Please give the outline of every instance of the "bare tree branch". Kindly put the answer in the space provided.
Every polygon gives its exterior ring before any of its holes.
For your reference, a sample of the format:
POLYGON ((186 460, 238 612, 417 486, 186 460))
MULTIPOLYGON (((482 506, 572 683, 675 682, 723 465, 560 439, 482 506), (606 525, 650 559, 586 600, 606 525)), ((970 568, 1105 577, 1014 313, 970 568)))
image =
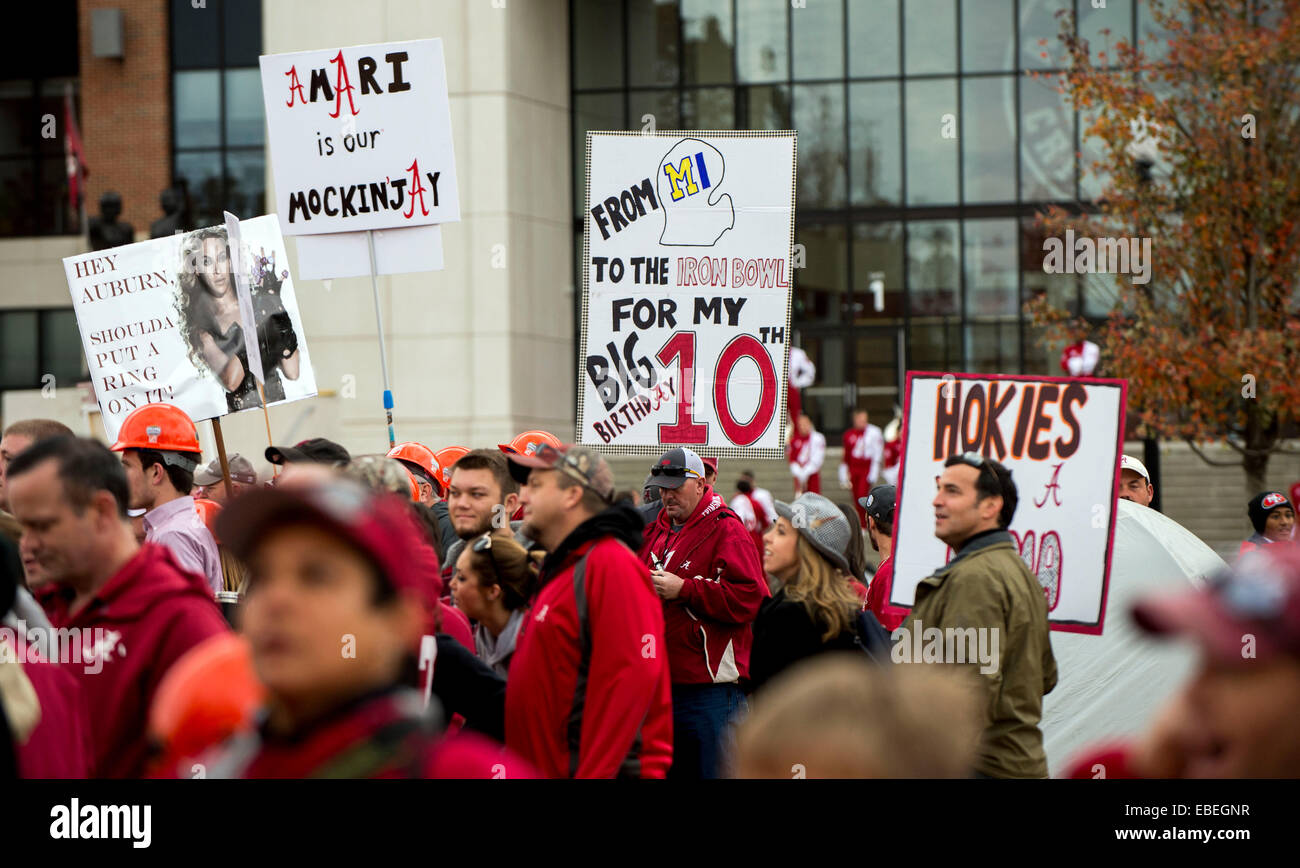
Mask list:
POLYGON ((1195 442, 1187 438, 1186 442, 1193 452, 1206 463, 1212 466, 1227 467, 1239 467, 1241 462, 1232 461, 1226 462, 1213 460, 1206 456, 1195 443, 1195 442))

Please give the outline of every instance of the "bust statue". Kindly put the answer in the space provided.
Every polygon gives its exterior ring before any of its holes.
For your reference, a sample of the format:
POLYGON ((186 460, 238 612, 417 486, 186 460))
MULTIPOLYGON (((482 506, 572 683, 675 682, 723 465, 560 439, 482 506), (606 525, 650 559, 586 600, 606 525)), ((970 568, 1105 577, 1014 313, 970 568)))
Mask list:
POLYGON ((100 200, 100 215, 89 219, 89 239, 93 250, 100 250, 132 243, 134 239, 134 229, 130 224, 117 221, 122 211, 121 196, 115 192, 103 193, 100 200))
POLYGON ((159 200, 164 216, 150 224, 150 237, 154 239, 174 235, 180 228, 180 198, 175 188, 167 188, 161 192, 159 200))

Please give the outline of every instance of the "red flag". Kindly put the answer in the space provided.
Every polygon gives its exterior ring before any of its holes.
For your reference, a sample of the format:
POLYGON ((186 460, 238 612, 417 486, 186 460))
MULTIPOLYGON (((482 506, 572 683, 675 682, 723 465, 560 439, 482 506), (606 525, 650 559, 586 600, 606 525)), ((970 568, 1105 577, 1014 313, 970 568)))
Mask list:
POLYGON ((73 99, 70 85, 65 92, 65 139, 64 143, 70 204, 73 211, 78 212, 82 178, 88 174, 84 164, 84 155, 73 109, 73 99))

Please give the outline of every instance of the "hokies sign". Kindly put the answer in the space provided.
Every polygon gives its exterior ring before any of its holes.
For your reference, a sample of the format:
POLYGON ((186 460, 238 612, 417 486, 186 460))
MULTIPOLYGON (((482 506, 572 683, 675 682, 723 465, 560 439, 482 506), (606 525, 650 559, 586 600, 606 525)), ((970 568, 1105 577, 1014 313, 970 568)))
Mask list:
POLYGON ((971 452, 996 459, 1009 469, 1018 494, 1018 505, 1009 529, 1027 565, 1043 587, 1053 630, 1101 634, 1108 583, 1126 399, 1126 380, 908 372, 904 416, 904 457, 896 519, 892 605, 911 606, 916 585, 952 557, 947 545, 935 537, 935 486, 949 455, 971 452))

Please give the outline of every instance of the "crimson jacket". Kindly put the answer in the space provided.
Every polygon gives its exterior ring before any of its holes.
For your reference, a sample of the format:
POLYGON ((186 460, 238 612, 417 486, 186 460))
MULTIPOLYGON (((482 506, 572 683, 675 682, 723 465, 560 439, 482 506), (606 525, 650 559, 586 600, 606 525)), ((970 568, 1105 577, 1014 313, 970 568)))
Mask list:
POLYGON ((580 524, 543 562, 539 586, 519 635, 506 686, 505 731, 507 746, 551 778, 665 777, 672 760, 672 721, 670 673, 664 655, 664 616, 647 571, 632 551, 639 545, 642 522, 634 508, 620 503, 580 524), (585 602, 586 618, 581 617, 580 604, 585 602), (581 562, 581 586, 576 582, 581 562))
POLYGON ((664 627, 673 684, 734 683, 748 675, 753 622, 763 600, 771 596, 753 542, 742 521, 709 486, 705 486, 700 502, 683 527, 674 532, 667 511, 663 509, 646 533, 640 556, 643 563, 653 567, 657 561, 661 568, 686 580, 678 598, 663 603, 664 627))
POLYGON ((168 548, 147 542, 77 613, 69 613, 73 589, 59 585, 42 590, 41 601, 54 628, 75 628, 76 656, 59 666, 78 679, 89 716, 94 776, 114 778, 139 777, 144 773, 148 756, 147 717, 157 686, 170 666, 191 647, 229 629, 205 579, 182 568, 168 548))
POLYGON ((24 778, 82 779, 91 776, 91 738, 89 721, 80 685, 67 668, 42 659, 34 662, 35 655, 21 639, 11 650, 22 663, 24 672, 34 688, 40 707, 40 720, 26 742, 17 748, 18 772, 24 778))
POLYGON ((898 628, 911 610, 891 605, 889 601, 892 583, 892 552, 890 557, 883 559, 877 568, 867 592, 866 609, 874 614, 886 631, 891 632, 898 628))
MULTIPOLYGON (((316 778, 379 779, 408 778, 534 778, 537 774, 528 764, 488 739, 467 733, 438 739, 422 711, 422 698, 416 692, 395 687, 368 693, 334 710, 290 737, 272 734, 264 723, 255 730, 237 735, 202 760, 208 777, 253 779, 316 778)), ((181 763, 181 775, 192 766, 181 763)))

